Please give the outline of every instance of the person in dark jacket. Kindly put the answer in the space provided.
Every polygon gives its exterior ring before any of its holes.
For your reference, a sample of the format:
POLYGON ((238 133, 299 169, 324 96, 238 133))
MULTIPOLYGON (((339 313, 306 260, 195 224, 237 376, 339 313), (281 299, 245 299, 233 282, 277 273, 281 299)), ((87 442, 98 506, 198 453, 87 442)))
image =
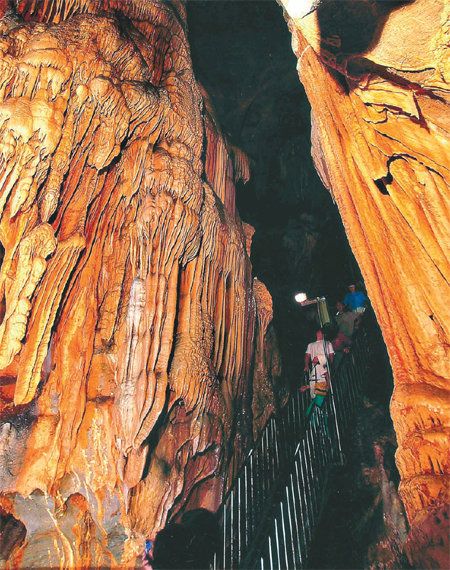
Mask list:
POLYGON ((155 570, 208 570, 215 554, 220 544, 220 533, 216 515, 205 509, 197 509, 185 512, 180 523, 170 523, 157 533, 153 544, 149 552, 143 556, 144 568, 149 568, 155 570))

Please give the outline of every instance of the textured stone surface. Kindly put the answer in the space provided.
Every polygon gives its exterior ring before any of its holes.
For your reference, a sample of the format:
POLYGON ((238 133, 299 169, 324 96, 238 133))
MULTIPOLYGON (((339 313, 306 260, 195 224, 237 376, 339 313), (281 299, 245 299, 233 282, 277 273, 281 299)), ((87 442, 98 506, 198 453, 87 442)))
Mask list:
MULTIPOLYGON (((0 328, 1 452, 1 515, 16 539, 6 545, 0 556, 23 568, 54 565, 68 567, 133 566, 144 536, 152 536, 170 517, 188 505, 216 508, 228 476, 234 473, 253 436, 252 405, 258 407, 258 397, 251 389, 255 323, 258 318, 258 355, 264 353, 264 334, 271 317, 268 292, 256 306, 248 252, 252 230, 242 225, 235 210, 235 182, 249 177, 246 157, 224 140, 206 98, 194 80, 185 32, 184 5, 179 2, 19 0, 16 5, 1 3, 0 40, 0 238, 4 251, 0 282, 4 316, 0 328)), ((256 356, 255 366, 265 379, 265 393, 271 380, 256 356)))
POLYGON ((438 0, 416 0, 412 2, 331 1, 311 2, 308 10, 296 13, 297 2, 283 1, 293 38, 293 47, 298 59, 298 71, 312 106, 312 152, 319 174, 337 203, 352 247, 359 264, 389 352, 395 379, 391 410, 399 445, 396 461, 402 478, 400 489, 411 527, 407 550, 412 561, 420 567, 448 567, 448 535, 443 539, 442 527, 448 529, 449 417, 449 385, 450 371, 449 346, 449 179, 449 65, 448 50, 450 26, 448 5, 438 0))

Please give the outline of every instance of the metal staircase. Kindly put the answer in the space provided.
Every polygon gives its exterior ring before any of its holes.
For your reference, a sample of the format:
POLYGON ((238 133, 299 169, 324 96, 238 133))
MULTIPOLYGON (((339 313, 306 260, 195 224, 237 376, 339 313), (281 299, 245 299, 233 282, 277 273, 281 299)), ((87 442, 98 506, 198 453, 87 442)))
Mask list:
POLYGON ((310 420, 305 419, 310 400, 309 392, 295 392, 279 415, 270 418, 254 448, 250 452, 226 496, 220 509, 223 537, 222 547, 215 557, 214 569, 293 569, 305 567, 312 538, 319 521, 326 487, 327 474, 330 466, 344 464, 341 441, 360 399, 362 382, 368 362, 368 341, 363 329, 355 339, 350 355, 344 355, 335 367, 331 381, 331 389, 322 408, 316 408, 310 420))

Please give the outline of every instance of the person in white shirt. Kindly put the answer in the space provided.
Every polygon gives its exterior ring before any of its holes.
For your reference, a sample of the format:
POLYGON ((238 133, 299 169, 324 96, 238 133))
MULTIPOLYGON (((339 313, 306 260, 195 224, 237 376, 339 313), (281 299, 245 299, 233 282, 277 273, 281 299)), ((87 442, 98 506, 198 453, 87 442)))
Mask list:
POLYGON ((309 372, 309 379, 310 395, 313 400, 316 396, 315 392, 316 382, 326 382, 327 388, 329 390, 329 372, 328 367, 332 364, 334 357, 334 350, 331 342, 324 339, 322 330, 318 330, 316 334, 317 341, 308 344, 305 355, 305 372, 309 372))

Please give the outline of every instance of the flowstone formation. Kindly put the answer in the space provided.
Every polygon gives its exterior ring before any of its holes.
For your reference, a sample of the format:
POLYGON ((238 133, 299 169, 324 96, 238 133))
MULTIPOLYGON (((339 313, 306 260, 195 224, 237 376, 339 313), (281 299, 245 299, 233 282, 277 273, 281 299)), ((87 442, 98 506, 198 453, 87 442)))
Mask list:
POLYGON ((267 380, 263 361, 265 332, 271 317, 271 301, 267 291, 255 300, 249 256, 252 229, 242 225, 235 210, 235 182, 249 177, 247 157, 227 144, 216 123, 209 102, 194 79, 186 36, 184 6, 181 2, 94 0, 22 0, 0 4, 0 240, 4 249, 1 271, 0 379, 1 411, 0 438, 0 502, 3 532, 1 559, 13 567, 133 567, 145 536, 152 536, 171 517, 189 507, 217 508, 224 489, 253 438, 252 405, 259 410, 251 379, 253 368, 267 380))
POLYGON ((448 527, 449 437, 450 320, 449 291, 449 213, 450 71, 448 51, 450 40, 450 7, 440 0, 421 0, 389 2, 320 0, 300 3, 295 0, 282 0, 292 35, 300 77, 312 106, 312 152, 318 172, 337 203, 353 250, 358 261, 390 355, 395 381, 391 410, 399 444, 396 460, 401 476, 400 492, 410 523, 409 537, 403 546, 415 567, 449 567, 448 527))

